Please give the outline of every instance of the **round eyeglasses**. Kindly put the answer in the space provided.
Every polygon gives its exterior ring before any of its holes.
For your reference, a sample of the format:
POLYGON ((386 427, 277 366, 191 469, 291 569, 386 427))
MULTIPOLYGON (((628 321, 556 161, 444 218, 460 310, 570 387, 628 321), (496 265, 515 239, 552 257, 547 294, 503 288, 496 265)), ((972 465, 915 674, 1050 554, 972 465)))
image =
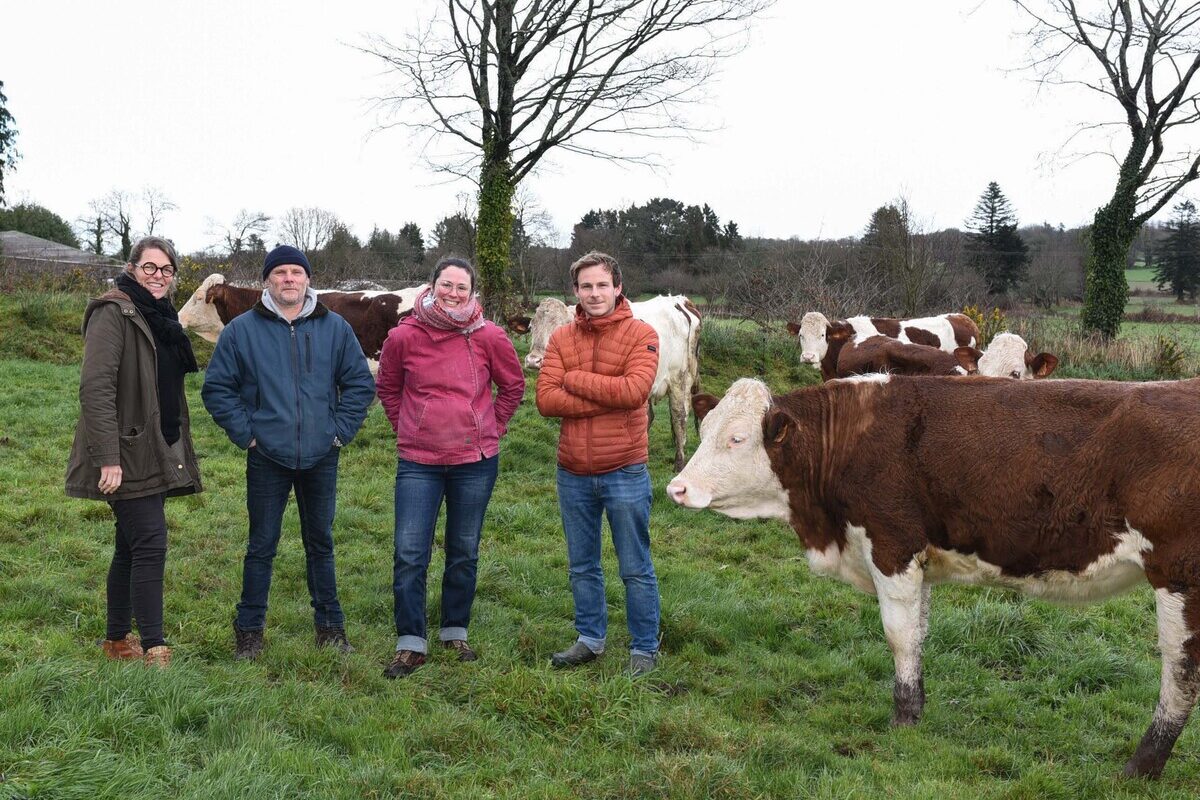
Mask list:
POLYGON ((152 262, 141 263, 138 267, 144 275, 151 276, 159 273, 166 278, 172 278, 176 273, 176 268, 170 264, 157 265, 152 262))

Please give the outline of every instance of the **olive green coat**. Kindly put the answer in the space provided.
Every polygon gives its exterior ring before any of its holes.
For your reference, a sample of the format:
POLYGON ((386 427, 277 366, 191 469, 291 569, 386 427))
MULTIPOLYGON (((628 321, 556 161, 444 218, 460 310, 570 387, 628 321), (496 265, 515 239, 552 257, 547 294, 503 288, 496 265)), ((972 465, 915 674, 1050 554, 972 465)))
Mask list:
POLYGON ((154 339, 149 327, 126 293, 113 289, 88 304, 83 321, 84 349, 80 383, 80 414, 66 475, 66 492, 68 496, 104 500, 131 499, 161 493, 180 495, 202 491, 200 472, 191 439, 186 393, 180 400, 180 439, 175 448, 167 444, 161 432, 157 385, 157 365, 154 339), (119 464, 122 469, 122 483, 114 494, 103 494, 97 489, 101 466, 119 464))

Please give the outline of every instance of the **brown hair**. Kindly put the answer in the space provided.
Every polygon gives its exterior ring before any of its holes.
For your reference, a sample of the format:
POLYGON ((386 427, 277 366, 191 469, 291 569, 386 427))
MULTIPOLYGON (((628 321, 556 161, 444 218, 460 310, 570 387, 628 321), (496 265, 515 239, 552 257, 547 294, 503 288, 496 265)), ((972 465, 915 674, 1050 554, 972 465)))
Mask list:
POLYGON ((171 266, 178 270, 178 260, 175 248, 171 242, 158 236, 147 236, 140 239, 131 249, 129 260, 129 265, 136 265, 146 249, 159 249, 167 256, 171 266))
POLYGON ((570 268, 570 274, 573 286, 578 286, 578 273, 583 269, 595 266, 602 266, 611 275, 614 287, 622 286, 622 280, 620 268, 616 259, 604 253, 597 251, 593 251, 586 254, 573 263, 570 268))
POLYGON ((477 276, 475 269, 471 263, 465 259, 457 256, 450 255, 442 258, 435 265, 431 273, 429 281, 431 287, 435 284, 441 273, 448 267, 457 267, 467 272, 470 277, 471 291, 473 294, 477 276))

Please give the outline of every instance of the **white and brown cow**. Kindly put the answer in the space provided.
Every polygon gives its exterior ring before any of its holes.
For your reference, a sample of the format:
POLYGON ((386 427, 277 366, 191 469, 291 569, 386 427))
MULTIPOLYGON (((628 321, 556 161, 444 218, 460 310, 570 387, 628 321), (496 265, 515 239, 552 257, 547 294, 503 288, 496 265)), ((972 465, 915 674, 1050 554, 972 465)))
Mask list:
MULTIPOLYGON (((388 332, 404 316, 410 312, 416 297, 425 285, 392 292, 381 291, 344 292, 332 290, 317 290, 318 297, 323 304, 346 319, 353 329, 374 374, 377 369, 380 353, 388 332)), ((208 341, 215 343, 220 333, 229 321, 253 307, 262 296, 262 288, 234 286, 226 283, 223 275, 216 273, 207 277, 179 311, 180 324, 208 341)))
POLYGON ((800 339, 802 363, 811 364, 820 368, 824 381, 836 377, 840 349, 851 341, 862 341, 873 336, 886 336, 904 343, 920 344, 951 352, 962 346, 975 347, 980 340, 980 333, 975 322, 963 314, 951 313, 930 317, 910 319, 858 316, 832 322, 819 312, 807 312, 799 324, 788 322, 788 331, 800 339))
MULTIPOLYGON (((692 394, 699 389, 698 358, 701 316, 694 304, 687 297, 667 295, 630 303, 633 316, 651 325, 658 334, 659 342, 658 368, 649 401, 651 422, 653 418, 653 404, 664 397, 668 398, 676 453, 675 469, 682 469, 685 459, 688 414, 692 394)), ((540 303, 532 319, 523 317, 507 320, 511 329, 519 333, 532 332, 530 350, 525 360, 526 368, 540 370, 552 331, 572 320, 572 309, 556 298, 547 298, 540 303)))
POLYGON ((837 362, 836 377, 840 378, 877 373, 904 375, 974 375, 1020 379, 1046 378, 1053 373, 1059 363, 1057 357, 1048 353, 1030 354, 1026 343, 1020 336, 1007 332, 996 335, 985 352, 966 346, 958 347, 951 353, 925 345, 907 344, 885 336, 873 336, 861 341, 854 341, 841 348, 837 362))
POLYGON ((692 508, 709 508, 734 518, 769 517, 788 522, 803 542, 813 572, 837 577, 878 598, 883 625, 895 661, 894 724, 915 724, 923 709, 922 643, 928 628, 929 586, 943 581, 1000 585, 1053 601, 1074 603, 1103 599, 1147 580, 1156 593, 1159 645, 1163 661, 1159 701, 1151 723, 1125 770, 1127 775, 1158 776, 1200 693, 1200 380, 1146 383, 892 377, 879 375, 837 381, 775 397, 759 380, 739 379, 721 401, 698 394, 694 407, 703 419, 699 449, 666 489, 673 501, 692 508))

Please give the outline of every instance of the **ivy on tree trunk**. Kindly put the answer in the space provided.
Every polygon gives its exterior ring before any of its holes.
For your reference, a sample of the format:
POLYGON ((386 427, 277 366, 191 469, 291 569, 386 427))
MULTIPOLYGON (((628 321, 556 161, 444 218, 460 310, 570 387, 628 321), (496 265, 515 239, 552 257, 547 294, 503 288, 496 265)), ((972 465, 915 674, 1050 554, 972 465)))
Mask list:
POLYGON ((500 319, 505 311, 510 284, 509 263, 513 221, 512 202, 515 187, 507 160, 488 157, 481 168, 478 219, 476 233, 476 246, 481 292, 485 315, 494 320, 500 319))

